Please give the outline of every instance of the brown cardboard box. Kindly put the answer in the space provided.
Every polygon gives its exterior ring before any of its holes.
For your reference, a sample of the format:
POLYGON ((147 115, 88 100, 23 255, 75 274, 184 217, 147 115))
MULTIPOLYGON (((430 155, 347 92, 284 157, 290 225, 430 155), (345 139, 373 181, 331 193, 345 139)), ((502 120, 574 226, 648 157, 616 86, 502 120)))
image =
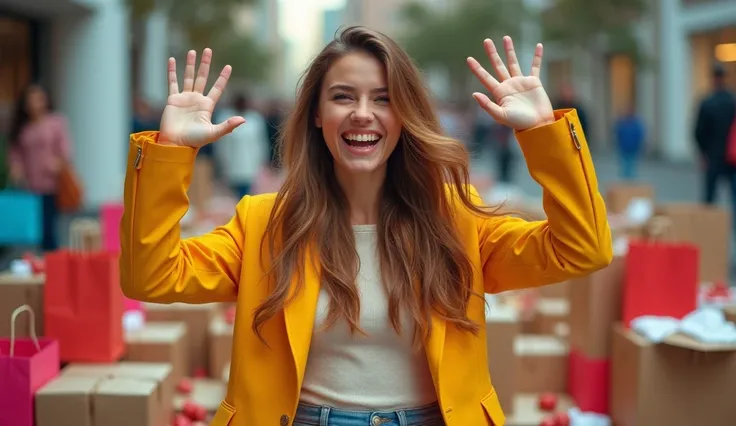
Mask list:
MULTIPOLYGON (((45 275, 41 274, 28 277, 19 276, 8 273, 0 273, 0 337, 10 337, 11 314, 19 307, 27 304, 32 308, 35 318, 35 330, 37 336, 44 336, 43 327, 44 319, 43 300, 45 275)), ((29 337, 30 325, 30 315, 20 315, 16 321, 15 329, 17 337, 29 337)))
POLYGON ((210 362, 209 369, 211 376, 218 378, 223 369, 231 361, 233 334, 233 326, 227 323, 223 315, 219 315, 211 320, 209 326, 209 358, 210 362))
POLYGON ((606 193, 606 208, 608 213, 615 214, 619 214, 625 212, 631 201, 638 198, 642 198, 654 201, 655 197, 655 192, 653 186, 646 184, 615 183, 608 186, 606 193))
POLYGON ((673 335, 660 344, 651 343, 634 331, 625 329, 621 324, 615 324, 613 332, 613 346, 611 380, 611 416, 614 424, 621 426, 659 425, 676 426, 706 425, 711 426, 732 426, 736 417, 736 405, 733 397, 736 393, 736 345, 720 345, 704 344, 682 334, 673 335))
POLYGON ((162 426, 159 407, 160 389, 156 379, 106 376, 96 377, 77 377, 70 375, 61 375, 36 392, 35 400, 36 426, 162 426))
POLYGON ((570 331, 569 339, 571 347, 581 351, 590 358, 606 358, 610 355, 611 326, 621 319, 621 304, 625 263, 625 258, 616 256, 609 266, 586 277, 574 280, 571 289, 571 297, 569 321, 570 331))
POLYGON ((566 337, 567 325, 569 314, 569 301, 565 298, 541 298, 537 301, 536 308, 536 313, 533 320, 533 330, 532 334, 553 335, 560 337, 566 337))
POLYGON ((723 310, 725 315, 726 320, 729 321, 736 323, 736 305, 727 305, 729 306, 724 306, 723 310))
POLYGON ((704 282, 728 282, 730 244, 732 226, 729 212, 721 208, 690 203, 671 203, 658 205, 655 212, 670 219, 673 225, 662 234, 656 237, 664 241, 687 242, 696 245, 700 251, 699 262, 700 280, 704 282))
MULTIPOLYGON (((208 326, 211 320, 219 310, 220 305, 216 303, 196 305, 180 303, 168 304, 159 304, 145 303, 144 307, 148 321, 157 322, 186 322, 189 347, 188 352, 190 359, 191 370, 187 373, 192 374, 197 370, 207 370, 209 366, 208 326)), ((220 372, 209 372, 214 375, 220 372)))
MULTIPOLYGON (((173 412, 173 400, 175 383, 172 378, 172 368, 170 364, 154 363, 121 362, 113 364, 71 364, 62 370, 60 377, 77 378, 86 378, 98 380, 103 379, 119 378, 141 382, 150 381, 155 383, 156 389, 150 408, 154 413, 155 422, 150 424, 156 426, 168 424, 173 412)), ((134 423, 123 413, 117 412, 117 415, 126 421, 119 426, 127 426, 140 423, 134 423)), ((105 423, 90 425, 93 426, 116 426, 117 423, 105 423)), ((121 384, 120 389, 129 389, 132 385, 116 382, 121 384)), ((106 392, 111 395, 115 392, 114 387, 106 392)), ((77 423, 70 423, 69 426, 77 426, 77 423)), ((55 426, 63 426, 57 423, 51 423, 55 426)), ((118 399, 123 398, 119 394, 118 399)))
POLYGON ((513 399, 516 383, 516 370, 507 366, 513 365, 515 361, 514 348, 514 342, 520 331, 519 313, 513 306, 505 305, 497 305, 490 308, 486 316, 487 349, 488 355, 488 364, 492 382, 501 405, 505 412, 513 412, 513 399))
POLYGON ((188 395, 177 394, 174 399, 174 407, 175 411, 180 412, 187 401, 192 401, 203 406, 210 414, 214 414, 226 396, 227 385, 221 381, 216 379, 192 379, 192 392, 188 395))
POLYGON ((567 388, 568 355, 569 351, 567 344, 561 339, 554 336, 532 335, 519 335, 514 342, 514 352, 516 356, 516 393, 542 393, 546 392, 563 393, 567 388))
MULTIPOLYGON (((509 415, 507 413, 506 426, 539 426, 543 419, 551 414, 541 411, 538 406, 539 394, 517 394, 514 398, 513 409, 513 413, 509 415)), ((553 413, 564 412, 574 407, 574 404, 569 396, 564 394, 558 394, 558 403, 557 408, 553 413)))
POLYGON ((542 298, 569 298, 570 292, 570 281, 565 281, 560 283, 544 286, 539 288, 539 293, 542 298))
POLYGON ((186 324, 182 322, 147 322, 141 329, 125 332, 125 341, 127 349, 126 360, 140 362, 155 362, 170 363, 172 367, 172 378, 177 381, 186 376, 190 370, 189 363, 188 345, 186 324))

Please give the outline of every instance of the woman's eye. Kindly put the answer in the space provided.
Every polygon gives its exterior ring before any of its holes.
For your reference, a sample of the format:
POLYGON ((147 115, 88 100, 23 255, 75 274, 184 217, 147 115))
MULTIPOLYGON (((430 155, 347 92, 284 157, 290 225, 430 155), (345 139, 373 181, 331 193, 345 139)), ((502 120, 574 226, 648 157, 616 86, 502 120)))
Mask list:
POLYGON ((388 103, 390 102, 390 100, 388 96, 383 96, 376 98, 376 100, 377 102, 388 103))
POLYGON ((348 100, 352 98, 348 95, 343 93, 338 93, 333 96, 333 100, 348 100))

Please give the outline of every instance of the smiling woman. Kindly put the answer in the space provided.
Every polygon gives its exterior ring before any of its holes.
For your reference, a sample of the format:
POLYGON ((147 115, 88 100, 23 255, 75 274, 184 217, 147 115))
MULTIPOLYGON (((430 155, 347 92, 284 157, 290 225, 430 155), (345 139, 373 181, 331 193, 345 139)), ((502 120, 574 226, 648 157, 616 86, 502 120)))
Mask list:
POLYGON ((418 70, 405 52, 389 37, 365 27, 348 27, 317 56, 306 71, 294 107, 281 135, 280 155, 288 171, 280 192, 242 198, 229 224, 201 237, 181 240, 179 222, 188 207, 186 189, 197 147, 213 142, 245 121, 238 116, 216 125, 209 120, 231 73, 226 66, 207 95, 203 95, 213 52, 206 48, 195 77, 195 52, 188 53, 182 92, 177 82, 175 60, 169 62, 170 94, 158 133, 132 134, 121 239, 121 284, 127 297, 154 302, 238 302, 228 394, 211 425, 350 426, 503 426, 505 419, 487 369, 484 294, 560 282, 607 266, 612 256, 610 233, 586 140, 574 110, 554 111, 539 78, 543 46, 537 45, 529 76, 521 73, 511 39, 504 38, 508 69, 490 39, 483 43, 498 80, 471 57, 467 64, 496 102, 480 92, 471 95, 498 122, 514 129, 532 175, 544 189, 547 221, 531 222, 495 214, 468 183, 468 154, 461 143, 443 134, 418 70))

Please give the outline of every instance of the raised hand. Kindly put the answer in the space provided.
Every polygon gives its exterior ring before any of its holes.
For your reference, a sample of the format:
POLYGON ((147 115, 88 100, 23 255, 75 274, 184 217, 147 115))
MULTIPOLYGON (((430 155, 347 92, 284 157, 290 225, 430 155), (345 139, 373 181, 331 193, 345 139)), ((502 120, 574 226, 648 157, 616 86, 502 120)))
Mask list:
POLYGON ((168 72, 169 94, 160 125, 159 143, 197 148, 206 145, 231 132, 237 127, 245 122, 244 118, 235 116, 220 124, 212 124, 212 113, 226 86, 232 70, 229 65, 225 66, 211 89, 205 97, 204 92, 207 83, 212 57, 212 51, 208 48, 203 51, 201 61, 195 78, 196 52, 192 50, 187 53, 183 87, 180 93, 176 72, 176 63, 174 58, 169 58, 168 65, 168 72))
POLYGON ((497 76, 498 80, 483 68, 478 61, 471 57, 466 60, 471 70, 480 81, 488 90, 495 102, 484 94, 475 92, 473 96, 482 108, 486 111, 498 122, 518 130, 523 130, 547 124, 555 121, 551 102, 542 85, 539 75, 542 62, 543 49, 542 44, 537 44, 532 64, 530 75, 524 76, 521 70, 515 53, 512 39, 507 36, 503 39, 508 65, 508 70, 504 64, 492 40, 488 39, 484 40, 484 47, 497 76))

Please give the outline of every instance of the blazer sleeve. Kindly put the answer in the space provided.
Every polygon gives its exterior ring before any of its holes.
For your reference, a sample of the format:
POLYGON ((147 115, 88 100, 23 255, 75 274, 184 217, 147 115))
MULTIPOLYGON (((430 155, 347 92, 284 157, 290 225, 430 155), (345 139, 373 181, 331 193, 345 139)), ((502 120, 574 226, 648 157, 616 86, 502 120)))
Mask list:
POLYGON ((187 192, 197 151, 191 148, 157 145, 158 132, 143 132, 131 135, 124 192, 124 212, 121 223, 121 248, 120 265, 122 290, 127 297, 143 301, 161 303, 202 303, 236 301, 242 259, 245 220, 247 216, 251 199, 245 196, 238 205, 235 216, 225 225, 205 235, 182 240, 179 224, 189 207, 187 192))
POLYGON ((478 219, 478 231, 485 291, 492 293, 551 284, 591 273, 608 265, 612 259, 612 241, 603 199, 599 192, 597 180, 587 142, 575 110, 555 111, 556 122, 516 134, 531 175, 543 188, 543 207, 548 220, 533 222, 510 216, 502 216, 478 219))

